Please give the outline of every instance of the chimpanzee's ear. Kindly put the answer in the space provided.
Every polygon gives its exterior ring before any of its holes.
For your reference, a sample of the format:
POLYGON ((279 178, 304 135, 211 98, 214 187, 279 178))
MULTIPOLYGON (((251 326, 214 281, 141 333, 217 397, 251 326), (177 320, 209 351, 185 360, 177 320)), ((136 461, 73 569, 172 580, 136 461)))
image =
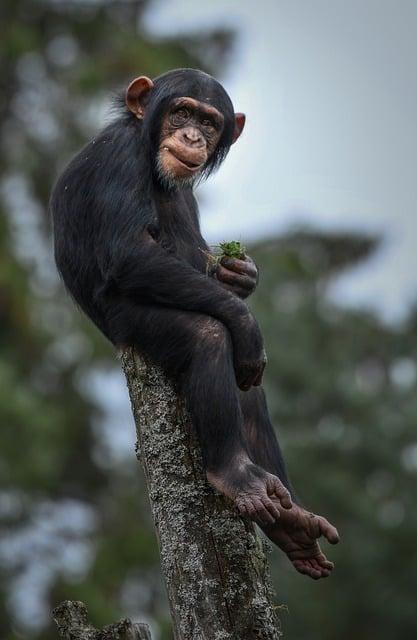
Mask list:
POLYGON ((137 118, 142 119, 144 116, 145 108, 150 92, 154 85, 153 81, 149 78, 145 76, 140 76, 132 81, 127 88, 125 98, 126 104, 130 111, 135 114, 137 118))
POLYGON ((235 113, 235 125, 233 137, 232 142, 232 144, 235 143, 240 136, 243 130, 245 124, 246 118, 245 114, 241 113, 235 113))

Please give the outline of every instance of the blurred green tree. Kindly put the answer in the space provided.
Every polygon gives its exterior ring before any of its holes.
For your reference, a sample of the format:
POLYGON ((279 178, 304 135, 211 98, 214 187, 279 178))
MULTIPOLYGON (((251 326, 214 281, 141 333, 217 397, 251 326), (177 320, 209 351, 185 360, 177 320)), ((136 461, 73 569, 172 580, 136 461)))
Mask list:
POLYGON ((417 365, 416 313, 412 313, 407 325, 395 327, 386 327, 370 313, 337 308, 329 299, 326 287, 335 275, 364 259, 377 248, 374 240, 357 236, 328 236, 306 231, 254 246, 251 252, 262 266, 261 284, 252 301, 265 333, 269 361, 266 378, 268 400, 282 441, 292 478, 303 502, 310 508, 326 516, 338 526, 342 539, 340 546, 328 548, 329 555, 336 563, 335 572, 329 580, 318 583, 299 578, 281 556, 274 557, 273 564, 279 599, 289 606, 289 614, 282 613, 284 636, 314 640, 388 638, 395 635, 412 640, 417 634, 413 585, 417 578, 417 556, 414 542, 417 531, 417 509, 415 501, 415 487, 417 468, 417 365))

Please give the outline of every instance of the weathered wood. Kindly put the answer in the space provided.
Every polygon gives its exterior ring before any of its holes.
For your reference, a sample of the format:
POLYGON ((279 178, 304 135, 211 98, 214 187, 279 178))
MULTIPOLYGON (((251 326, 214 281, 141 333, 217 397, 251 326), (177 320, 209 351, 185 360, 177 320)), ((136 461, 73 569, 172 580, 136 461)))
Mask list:
POLYGON ((61 637, 67 640, 152 640, 148 626, 140 623, 133 623, 128 619, 123 619, 116 623, 107 626, 100 630, 95 629, 88 621, 88 614, 86 606, 81 601, 64 601, 53 610, 53 617, 61 637))
POLYGON ((144 468, 151 506, 159 543, 162 566, 170 604, 175 640, 276 640, 282 636, 276 615, 263 545, 251 522, 240 518, 223 497, 216 495, 205 480, 197 441, 182 401, 177 396, 172 385, 158 368, 144 362, 129 348, 121 354, 122 365, 126 376, 137 429, 137 454, 144 468))

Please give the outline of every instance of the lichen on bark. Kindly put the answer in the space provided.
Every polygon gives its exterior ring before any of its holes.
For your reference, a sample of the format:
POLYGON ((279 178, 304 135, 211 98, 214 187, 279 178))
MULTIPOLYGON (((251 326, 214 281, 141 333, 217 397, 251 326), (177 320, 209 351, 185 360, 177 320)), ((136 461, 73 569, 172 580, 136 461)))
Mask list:
POLYGON ((207 483, 203 471, 198 443, 183 402, 160 369, 146 362, 129 347, 120 354, 129 390, 137 431, 137 454, 145 473, 151 508, 159 544, 163 574, 165 579, 171 611, 175 640, 278 640, 281 634, 269 578, 264 546, 251 522, 240 517, 225 498, 216 494, 207 483))

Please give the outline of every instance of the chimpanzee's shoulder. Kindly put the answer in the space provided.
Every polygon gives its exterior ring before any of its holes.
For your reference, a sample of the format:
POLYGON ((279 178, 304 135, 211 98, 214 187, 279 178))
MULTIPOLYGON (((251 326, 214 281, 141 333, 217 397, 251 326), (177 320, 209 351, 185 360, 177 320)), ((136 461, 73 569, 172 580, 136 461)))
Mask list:
POLYGON ((85 196, 94 196, 94 192, 100 192, 110 184, 115 186, 118 181, 124 184, 126 189, 126 181, 134 180, 134 165, 137 154, 138 140, 137 132, 127 123, 116 121, 108 125, 88 142, 70 161, 59 178, 55 187, 55 191, 63 185, 67 195, 73 197, 75 192, 84 192, 85 196))

